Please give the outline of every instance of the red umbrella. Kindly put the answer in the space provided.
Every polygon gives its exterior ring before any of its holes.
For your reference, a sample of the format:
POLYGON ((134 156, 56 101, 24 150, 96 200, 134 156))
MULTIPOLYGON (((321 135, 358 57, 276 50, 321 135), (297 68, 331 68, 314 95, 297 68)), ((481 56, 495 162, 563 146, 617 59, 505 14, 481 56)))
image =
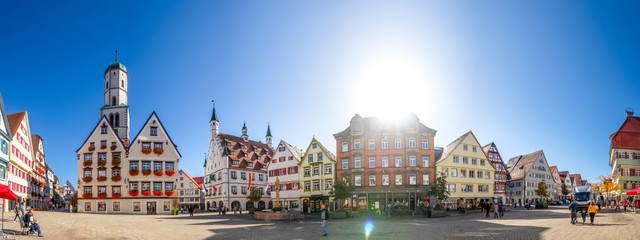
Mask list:
MULTIPOLYGON (((18 196, 13 192, 11 191, 7 185, 1 184, 0 185, 0 197, 1 199, 18 200, 18 196)), ((4 219, 4 210, 2 210, 2 219, 4 219)), ((4 224, 4 220, 2 220, 2 229, 4 229, 3 224, 4 224)))
POLYGON ((635 188, 637 189, 634 189, 630 191, 626 192, 626 195, 639 195, 640 193, 640 188, 635 188))

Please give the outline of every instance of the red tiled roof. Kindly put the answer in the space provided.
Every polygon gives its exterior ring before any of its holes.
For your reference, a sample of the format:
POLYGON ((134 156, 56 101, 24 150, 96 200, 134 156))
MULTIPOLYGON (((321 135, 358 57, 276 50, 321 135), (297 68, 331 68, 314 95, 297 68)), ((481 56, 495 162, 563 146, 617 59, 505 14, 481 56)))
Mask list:
POLYGON ((201 189, 202 187, 202 183, 203 177, 198 177, 200 178, 200 182, 199 182, 189 174, 186 171, 180 170, 181 174, 182 173, 193 182, 197 184, 201 189))
POLYGON ((575 179, 575 183, 574 184, 578 185, 576 186, 580 186, 582 185, 582 181, 581 176, 580 174, 570 174, 570 178, 571 177, 575 179))
POLYGON ((567 171, 559 171, 558 173, 562 182, 564 182, 566 178, 569 174, 569 172, 567 171))
POLYGON ((549 169, 552 174, 556 169, 557 171, 557 166, 550 166, 549 169))
POLYGON ((203 177, 196 177, 192 178, 194 179, 196 183, 200 186, 201 189, 203 185, 204 180, 203 182, 203 177))
POLYGON ((11 137, 14 137, 15 133, 16 134, 18 127, 26 115, 27 111, 21 111, 23 112, 19 112, 6 115, 9 122, 9 127, 11 131, 11 137))
POLYGON ((510 177, 514 180, 518 180, 524 178, 525 174, 529 172, 530 169, 533 165, 538 157, 542 152, 542 149, 532 153, 511 158, 508 162, 507 166, 510 177))
POLYGON ((621 126, 618 131, 610 135, 611 143, 611 148, 618 148, 633 149, 640 150, 640 117, 635 117, 629 116, 621 126))
POLYGON ((218 136, 222 144, 226 147, 228 152, 233 151, 233 155, 229 155, 230 160, 229 164, 232 168, 245 169, 250 169, 262 171, 267 171, 260 166, 267 166, 269 163, 273 155, 273 151, 267 144, 250 140, 246 142, 240 137, 235 136, 222 133, 219 133, 218 136), (232 164, 234 159, 240 162, 236 165, 232 164), (246 163, 254 163, 253 167, 248 167, 246 163), (257 160, 258 156, 260 156, 261 160, 257 160), (227 142, 230 146, 225 146, 227 142), (245 158, 244 154, 245 152, 247 155, 245 158), (241 149, 243 145, 245 149, 241 149), (257 150, 254 151, 254 146, 257 150))

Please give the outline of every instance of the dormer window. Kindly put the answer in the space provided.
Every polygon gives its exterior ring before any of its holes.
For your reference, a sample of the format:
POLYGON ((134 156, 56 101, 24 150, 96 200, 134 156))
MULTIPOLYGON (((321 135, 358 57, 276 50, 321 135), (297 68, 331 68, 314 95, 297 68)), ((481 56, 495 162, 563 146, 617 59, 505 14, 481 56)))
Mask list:
POLYGON ((253 167, 253 163, 248 163, 247 166, 249 167, 253 167))
POLYGON ((101 134, 107 134, 107 127, 106 126, 102 126, 101 129, 101 134))
POLYGON ((150 135, 153 136, 157 136, 157 127, 150 127, 150 135))

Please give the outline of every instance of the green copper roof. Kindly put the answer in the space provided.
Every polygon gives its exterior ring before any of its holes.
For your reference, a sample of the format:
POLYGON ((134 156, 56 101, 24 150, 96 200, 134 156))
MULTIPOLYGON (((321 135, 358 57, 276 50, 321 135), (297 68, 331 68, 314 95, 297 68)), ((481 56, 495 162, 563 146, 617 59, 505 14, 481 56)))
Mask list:
POLYGON ((204 161, 204 166, 202 167, 206 167, 207 159, 205 156, 204 161))
POLYGON ((246 124, 246 122, 243 123, 243 128, 241 129, 247 129, 246 124))
POLYGON ((266 137, 272 137, 272 135, 270 130, 270 126, 268 123, 268 127, 266 137))
POLYGON ((105 73, 106 74, 109 70, 113 69, 117 69, 118 68, 126 72, 127 70, 125 66, 119 62, 113 62, 115 63, 112 63, 106 68, 105 73))
POLYGON ((212 118, 211 116, 211 121, 218 121, 215 109, 215 105, 213 108, 212 118))

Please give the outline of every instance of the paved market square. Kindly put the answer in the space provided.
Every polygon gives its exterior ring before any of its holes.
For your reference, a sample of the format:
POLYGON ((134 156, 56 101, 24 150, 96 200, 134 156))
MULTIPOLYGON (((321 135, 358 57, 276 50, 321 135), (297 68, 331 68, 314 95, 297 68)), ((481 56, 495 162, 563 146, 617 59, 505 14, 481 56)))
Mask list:
MULTIPOLYGON (((322 236, 320 219, 314 216, 309 217, 302 221, 288 222, 253 220, 249 214, 229 214, 222 216, 215 213, 199 213, 191 219, 188 215, 107 215, 58 212, 36 212, 35 215, 42 228, 44 239, 232 239, 236 240, 247 239, 364 239, 364 218, 340 219, 329 220, 329 234, 326 238, 322 236)), ((640 214, 630 213, 615 213, 608 208, 597 215, 595 225, 570 224, 567 206, 553 206, 548 209, 540 210, 511 210, 501 219, 487 218, 481 213, 465 215, 454 214, 444 218, 425 218, 416 216, 384 217, 376 217, 374 229, 369 239, 548 239, 634 239, 640 236, 640 214)), ((12 222, 13 216, 7 213, 4 217, 5 231, 18 231, 18 224, 12 222)), ((36 236, 18 235, 16 239, 43 239, 36 236)))

